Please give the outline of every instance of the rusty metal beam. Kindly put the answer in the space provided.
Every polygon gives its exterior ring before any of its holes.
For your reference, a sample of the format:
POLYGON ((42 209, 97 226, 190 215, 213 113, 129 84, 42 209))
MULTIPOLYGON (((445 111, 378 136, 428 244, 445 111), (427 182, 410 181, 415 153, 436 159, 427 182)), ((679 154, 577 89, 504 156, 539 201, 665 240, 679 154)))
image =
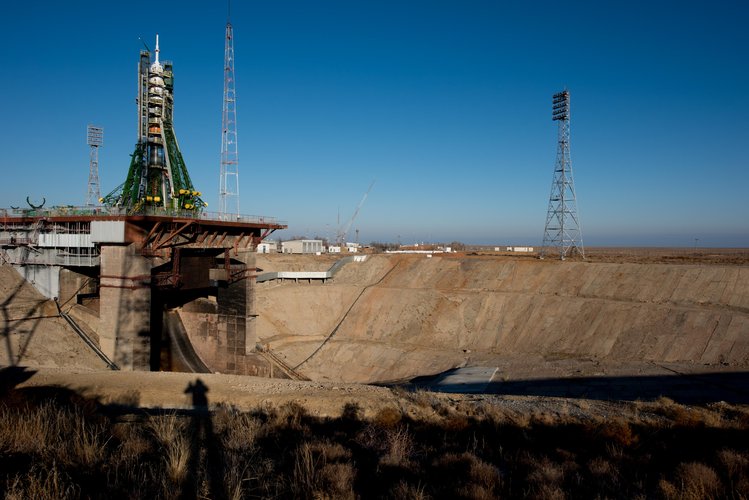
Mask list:
POLYGON ((277 229, 275 228, 265 228, 262 233, 260 237, 261 242, 263 240, 277 229))
POLYGON ((162 222, 160 221, 153 226, 147 235, 144 240, 144 246, 147 245, 150 239, 157 230, 161 228, 162 222))
POLYGON ((183 231, 189 227, 194 224, 194 221, 189 221, 182 224, 178 229, 172 230, 165 240, 161 242, 157 245, 152 248, 152 250, 156 250, 165 246, 175 238, 180 235, 183 231))
POLYGON ((228 232, 225 231, 222 235, 221 238, 217 243, 218 246, 220 246, 224 241, 228 233, 228 232))
POLYGON ((233 247, 234 249, 234 255, 237 256, 238 254, 238 250, 239 244, 244 237, 245 237, 245 233, 243 231, 239 236, 239 237, 235 239, 233 247))

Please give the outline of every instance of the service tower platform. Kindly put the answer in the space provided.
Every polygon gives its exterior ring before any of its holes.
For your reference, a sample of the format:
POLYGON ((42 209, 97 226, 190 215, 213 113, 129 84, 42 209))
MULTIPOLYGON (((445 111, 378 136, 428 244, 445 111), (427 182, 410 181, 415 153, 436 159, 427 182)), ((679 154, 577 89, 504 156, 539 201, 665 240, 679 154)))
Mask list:
POLYGON ((257 374, 257 366, 247 362, 247 355, 254 350, 254 287, 255 275, 254 254, 257 244, 274 231, 288 226, 272 217, 227 215, 193 210, 175 210, 148 206, 137 211, 116 207, 54 207, 50 209, 0 209, 0 260, 14 267, 45 296, 56 299, 60 305, 85 304, 93 311, 98 311, 98 321, 92 321, 101 349, 120 369, 141 370, 165 369, 165 344, 164 323, 167 313, 201 299, 201 307, 192 309, 191 320, 200 323, 188 340, 208 370, 228 373, 257 374))

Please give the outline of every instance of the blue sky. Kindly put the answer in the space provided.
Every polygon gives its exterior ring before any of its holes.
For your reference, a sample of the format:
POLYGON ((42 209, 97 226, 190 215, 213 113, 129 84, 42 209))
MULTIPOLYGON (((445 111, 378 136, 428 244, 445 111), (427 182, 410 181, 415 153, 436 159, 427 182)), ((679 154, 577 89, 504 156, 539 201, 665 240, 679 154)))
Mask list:
MULTIPOLYGON (((571 93, 571 153, 585 245, 649 245, 692 246, 696 237, 703 246, 749 246, 749 2, 549 2, 361 0, 357 1, 235 1, 231 8, 235 37, 241 212, 274 216, 290 224, 282 235, 328 236, 351 215, 373 179, 375 185, 354 224, 362 241, 453 241, 492 244, 541 244, 556 152, 556 124, 550 120, 551 95, 567 86, 571 93)), ((2 56, 0 146, 0 206, 24 205, 26 196, 52 204, 84 204, 88 177, 87 123, 104 126, 104 145, 99 155, 102 192, 108 192, 124 180, 136 137, 136 68, 142 36, 151 47, 158 31, 163 59, 175 62, 175 131, 194 183, 212 208, 217 207, 226 5, 221 2, 136 2, 12 2, 4 5, 0 28, 0 52, 2 56)))

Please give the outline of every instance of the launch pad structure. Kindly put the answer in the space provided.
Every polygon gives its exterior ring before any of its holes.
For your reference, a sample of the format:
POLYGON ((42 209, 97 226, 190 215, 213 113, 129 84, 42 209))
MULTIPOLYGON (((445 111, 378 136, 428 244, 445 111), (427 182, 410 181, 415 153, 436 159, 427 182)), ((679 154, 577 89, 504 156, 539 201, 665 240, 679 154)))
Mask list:
POLYGON ((163 318, 166 311, 182 307, 202 296, 214 306, 200 315, 203 349, 200 358, 208 358, 210 371, 261 375, 247 357, 255 348, 254 323, 255 247, 268 234, 287 225, 269 217, 244 217, 239 220, 224 221, 205 213, 194 213, 192 217, 147 211, 132 214, 105 207, 95 209, 60 207, 50 209, 0 210, 0 260, 11 265, 44 295, 68 306, 85 303, 98 307, 95 332, 103 353, 121 369, 140 370, 171 369, 169 362, 164 363, 165 342, 163 318))
POLYGON ((105 356, 120 369, 135 370, 174 369, 167 344, 180 342, 202 371, 263 375, 263 363, 254 358, 254 254, 257 244, 274 231, 288 226, 272 217, 206 212, 207 205, 192 183, 177 142, 172 120, 174 81, 172 63, 159 61, 158 34, 154 61, 148 51, 141 51, 138 67, 138 135, 125 182, 100 200, 101 206, 43 208, 29 203, 29 209, 0 209, 0 261, 11 265, 44 295, 69 309, 84 302, 90 306, 90 328, 105 356), (167 322, 170 311, 193 306, 191 318, 198 333, 188 339, 184 329, 178 338, 166 338, 167 322))

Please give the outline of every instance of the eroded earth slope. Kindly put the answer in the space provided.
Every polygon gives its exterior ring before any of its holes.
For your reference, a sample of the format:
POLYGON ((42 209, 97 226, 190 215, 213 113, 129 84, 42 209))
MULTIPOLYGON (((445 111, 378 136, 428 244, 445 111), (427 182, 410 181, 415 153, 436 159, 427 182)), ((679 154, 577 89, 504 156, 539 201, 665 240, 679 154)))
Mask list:
MULTIPOLYGON (((268 282, 257 286, 257 332, 259 341, 269 347, 293 367, 314 380, 373 382, 401 380, 462 366, 578 360, 584 363, 681 363, 745 368, 749 361, 749 267, 689 264, 579 262, 472 256, 377 255, 345 266, 327 283, 268 282)), ((269 258, 264 267, 273 266, 269 258)))

